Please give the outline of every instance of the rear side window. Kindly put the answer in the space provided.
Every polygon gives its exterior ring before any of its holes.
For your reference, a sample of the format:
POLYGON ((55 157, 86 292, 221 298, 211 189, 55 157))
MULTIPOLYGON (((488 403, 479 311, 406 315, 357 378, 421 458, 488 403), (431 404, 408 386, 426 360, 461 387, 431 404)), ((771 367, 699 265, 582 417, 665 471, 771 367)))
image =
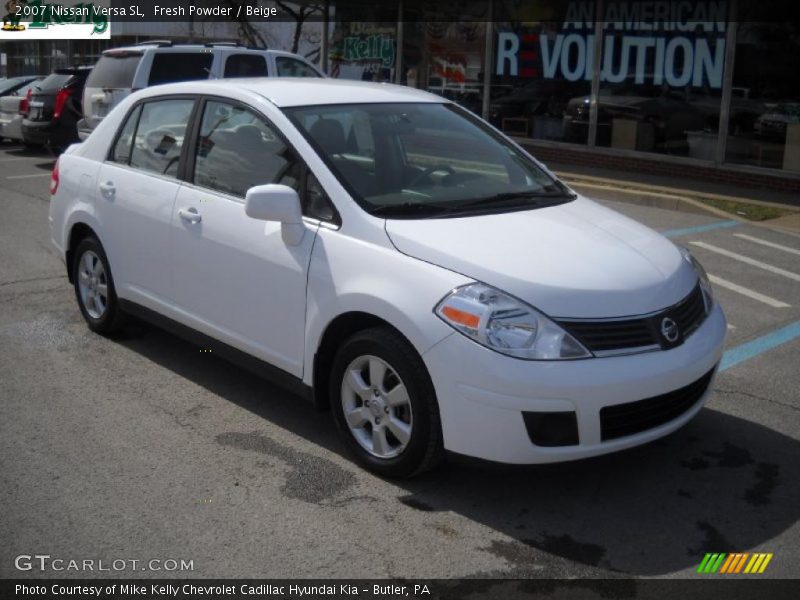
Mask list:
POLYGON ((86 86, 92 88, 107 88, 116 89, 132 87, 135 74, 142 57, 142 53, 113 53, 103 55, 96 64, 88 78, 86 86))
POLYGON ((224 77, 228 78, 235 77, 263 77, 267 76, 267 66, 265 57, 253 54, 233 54, 227 58, 224 71, 224 77))
POLYGON ((154 54, 148 85, 154 85, 192 80, 209 79, 213 56, 210 52, 194 53, 162 52, 154 54))
POLYGON ((136 168, 169 176, 176 177, 179 160, 194 102, 190 99, 174 99, 150 102, 143 104, 137 127, 131 152, 130 165, 136 168))
POLYGON ((129 164, 131 156, 132 145, 141 110, 141 106, 137 106, 131 113, 125 123, 120 133, 111 155, 110 160, 123 164, 129 164))
POLYGON ((276 59, 276 64, 278 76, 287 77, 313 77, 317 78, 321 76, 310 66, 302 61, 293 58, 278 56, 276 59))
POLYGON ((222 102, 208 101, 205 107, 195 161, 194 184, 237 196, 244 197, 247 190, 252 186, 270 183, 280 183, 299 190, 302 165, 293 152, 264 120, 248 110, 222 102))

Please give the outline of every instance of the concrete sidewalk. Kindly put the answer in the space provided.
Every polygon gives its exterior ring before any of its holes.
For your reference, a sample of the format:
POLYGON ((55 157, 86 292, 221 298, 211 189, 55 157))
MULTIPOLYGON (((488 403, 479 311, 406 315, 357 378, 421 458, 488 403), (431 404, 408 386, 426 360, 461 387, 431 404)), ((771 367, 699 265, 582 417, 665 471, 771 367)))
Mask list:
POLYGON ((553 163, 548 163, 548 167, 558 174, 569 185, 585 195, 602 200, 611 200, 699 214, 709 214, 728 219, 733 219, 794 233, 800 233, 800 196, 792 193, 773 190, 764 190, 686 178, 667 177, 619 170, 553 163), (756 221, 747 218, 746 209, 736 214, 708 205, 704 200, 734 202, 789 211, 788 214, 766 220, 756 221))

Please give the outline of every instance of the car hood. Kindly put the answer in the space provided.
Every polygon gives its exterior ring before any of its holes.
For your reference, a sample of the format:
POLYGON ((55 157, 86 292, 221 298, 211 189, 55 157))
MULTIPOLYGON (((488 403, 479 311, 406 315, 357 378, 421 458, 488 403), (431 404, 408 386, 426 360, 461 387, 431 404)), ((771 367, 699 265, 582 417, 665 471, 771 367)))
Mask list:
POLYGON ((493 286, 524 300, 552 317, 597 318, 639 315, 662 309, 676 303, 688 294, 696 283, 697 275, 675 245, 655 231, 585 198, 580 197, 574 201, 551 207, 501 214, 418 220, 386 220, 386 231, 394 246, 403 253, 448 269, 493 286))

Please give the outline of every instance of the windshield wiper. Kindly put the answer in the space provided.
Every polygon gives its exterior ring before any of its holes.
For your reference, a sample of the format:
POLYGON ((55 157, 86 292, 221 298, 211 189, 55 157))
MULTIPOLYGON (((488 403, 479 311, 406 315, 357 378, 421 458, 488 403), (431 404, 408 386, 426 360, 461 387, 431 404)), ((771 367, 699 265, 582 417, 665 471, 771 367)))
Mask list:
POLYGON ((552 200, 575 199, 576 195, 566 190, 548 192, 543 191, 527 192, 508 192, 500 193, 490 196, 478 198, 457 204, 457 208, 470 208, 491 205, 495 203, 502 203, 506 201, 517 200, 537 200, 536 205, 548 204, 552 200))
POLYGON ((369 212, 374 216, 397 216, 420 215, 429 216, 449 212, 450 208, 442 204, 419 202, 405 202, 398 204, 392 204, 382 205, 371 208, 369 212))

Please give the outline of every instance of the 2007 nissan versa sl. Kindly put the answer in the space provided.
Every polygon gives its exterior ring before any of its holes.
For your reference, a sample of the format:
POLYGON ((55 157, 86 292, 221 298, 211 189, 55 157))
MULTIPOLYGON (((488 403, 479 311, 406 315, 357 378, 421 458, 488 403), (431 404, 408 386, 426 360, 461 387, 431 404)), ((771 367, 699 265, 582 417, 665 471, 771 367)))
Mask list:
POLYGON ((112 332, 131 313, 169 327, 308 396, 320 407, 329 406, 348 446, 364 466, 386 476, 409 476, 433 467, 446 450, 505 463, 539 463, 579 459, 642 444, 678 429, 701 409, 720 358, 727 324, 702 268, 688 252, 651 230, 574 193, 520 147, 476 117, 440 97, 403 87, 340 81, 273 78, 182 83, 143 90, 122 101, 83 144, 71 146, 52 171, 50 216, 53 241, 64 260, 83 316, 93 332, 112 332))

